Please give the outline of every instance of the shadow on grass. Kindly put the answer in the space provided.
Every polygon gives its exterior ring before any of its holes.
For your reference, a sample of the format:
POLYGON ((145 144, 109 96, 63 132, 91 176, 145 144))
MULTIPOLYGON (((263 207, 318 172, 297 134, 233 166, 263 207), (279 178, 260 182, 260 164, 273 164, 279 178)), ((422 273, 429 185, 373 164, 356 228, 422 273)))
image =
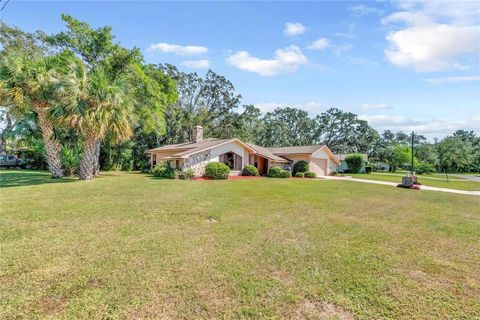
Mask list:
POLYGON ((52 179, 49 172, 40 171, 22 170, 0 170, 0 188, 15 187, 22 186, 37 185, 49 183, 63 183, 79 181, 73 177, 66 177, 59 179, 52 179))

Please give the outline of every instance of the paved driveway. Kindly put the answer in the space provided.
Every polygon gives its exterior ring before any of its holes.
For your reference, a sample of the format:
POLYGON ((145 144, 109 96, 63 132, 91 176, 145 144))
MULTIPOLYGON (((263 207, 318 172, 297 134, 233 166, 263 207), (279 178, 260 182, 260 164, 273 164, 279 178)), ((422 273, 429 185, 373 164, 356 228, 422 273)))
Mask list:
MULTIPOLYGON (((322 179, 337 180, 350 181, 366 183, 386 185, 397 187, 398 183, 382 181, 362 179, 349 177, 341 177, 327 176, 323 176, 322 179)), ((420 190, 425 190, 443 192, 462 194, 471 195, 475 195, 480 196, 480 191, 472 191, 462 190, 443 188, 433 187, 422 185, 420 185, 420 190)))
POLYGON ((454 174, 456 175, 451 175, 457 177, 461 177, 461 178, 476 182, 480 182, 480 177, 469 175, 460 175, 454 174))

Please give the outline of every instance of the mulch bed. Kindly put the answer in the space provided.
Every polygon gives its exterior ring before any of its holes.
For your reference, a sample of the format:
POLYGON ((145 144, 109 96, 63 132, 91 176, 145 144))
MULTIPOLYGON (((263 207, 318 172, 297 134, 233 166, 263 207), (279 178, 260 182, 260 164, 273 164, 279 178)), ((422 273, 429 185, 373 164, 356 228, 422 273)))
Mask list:
POLYGON ((416 190, 420 190, 420 187, 418 185, 414 185, 408 186, 409 185, 398 184, 397 187, 408 189, 416 190))

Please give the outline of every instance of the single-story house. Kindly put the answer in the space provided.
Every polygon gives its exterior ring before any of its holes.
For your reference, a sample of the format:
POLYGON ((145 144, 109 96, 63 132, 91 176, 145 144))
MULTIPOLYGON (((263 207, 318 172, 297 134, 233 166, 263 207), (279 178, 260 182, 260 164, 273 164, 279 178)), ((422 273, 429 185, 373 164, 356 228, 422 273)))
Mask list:
POLYGON ((250 164, 258 168, 260 174, 265 175, 270 167, 275 166, 279 166, 285 169, 291 170, 295 162, 302 160, 309 162, 311 171, 315 172, 319 176, 328 175, 335 171, 340 162, 326 145, 305 146, 297 146, 281 148, 267 148, 251 144, 245 143, 236 138, 230 139, 212 139, 214 138, 203 139, 203 128, 200 126, 196 126, 193 131, 193 137, 192 141, 186 143, 167 145, 145 151, 150 155, 150 163, 152 167, 161 162, 166 162, 171 167, 181 170, 192 169, 196 177, 204 174, 205 166, 210 162, 222 162, 231 168, 231 175, 240 175, 243 167, 250 164))
MULTIPOLYGON (((335 154, 335 156, 340 162, 340 163, 337 168, 337 172, 342 173, 349 168, 348 167, 346 160, 345 161, 346 157, 350 154, 335 154)), ((361 154, 364 161, 364 162, 360 170, 360 173, 365 173, 365 165, 368 161, 368 155, 366 154, 361 154)))

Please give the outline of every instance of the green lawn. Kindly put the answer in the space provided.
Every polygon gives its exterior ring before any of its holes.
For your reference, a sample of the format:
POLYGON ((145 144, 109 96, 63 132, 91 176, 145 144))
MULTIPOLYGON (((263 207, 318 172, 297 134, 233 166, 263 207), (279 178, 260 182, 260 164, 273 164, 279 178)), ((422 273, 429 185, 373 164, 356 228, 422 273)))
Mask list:
MULTIPOLYGON (((423 175, 418 174, 418 178, 419 177, 423 179, 445 179, 446 181, 446 175, 443 173, 433 173, 431 174, 421 174, 423 175)), ((401 177, 406 175, 404 174, 406 174, 404 170, 400 171, 400 170, 395 171, 397 172, 390 172, 386 171, 382 172, 374 172, 371 174, 377 174, 388 175, 399 176, 401 177)), ((456 179, 465 180, 465 178, 460 177, 455 174, 448 174, 449 178, 456 179)))
POLYGON ((198 181, 162 180, 135 173, 104 173, 94 181, 84 182, 68 179, 59 182, 50 180, 47 174, 21 171, 0 171, 1 186, 0 245, 0 319, 75 318, 184 319, 474 319, 480 313, 480 197, 427 191, 418 191, 345 181, 282 179, 269 179, 226 181, 198 181))
MULTIPOLYGON (((418 182, 425 185, 435 187, 455 189, 461 190, 478 191, 480 190, 480 183, 478 182, 461 179, 457 177, 450 177, 454 180, 448 181, 445 179, 429 179, 419 175, 417 178, 418 182)), ((401 177, 403 176, 398 174, 382 173, 375 172, 370 174, 352 174, 348 173, 346 175, 358 178, 372 180, 392 182, 401 183, 401 177)))

